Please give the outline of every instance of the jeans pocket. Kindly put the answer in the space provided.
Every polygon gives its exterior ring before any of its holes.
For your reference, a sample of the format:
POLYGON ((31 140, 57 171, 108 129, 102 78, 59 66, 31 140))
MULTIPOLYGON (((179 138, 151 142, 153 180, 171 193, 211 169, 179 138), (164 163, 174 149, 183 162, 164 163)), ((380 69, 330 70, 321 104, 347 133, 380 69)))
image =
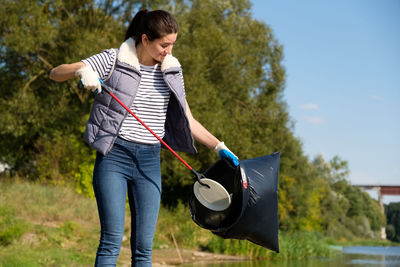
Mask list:
POLYGON ((154 145, 152 149, 153 153, 156 158, 160 158, 161 146, 161 144, 156 144, 158 145, 154 145))

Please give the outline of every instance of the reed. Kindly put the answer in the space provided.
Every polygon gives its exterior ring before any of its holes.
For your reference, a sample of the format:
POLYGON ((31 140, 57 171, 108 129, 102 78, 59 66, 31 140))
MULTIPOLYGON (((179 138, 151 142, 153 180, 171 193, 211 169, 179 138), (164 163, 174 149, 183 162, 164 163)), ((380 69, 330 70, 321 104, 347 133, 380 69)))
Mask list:
POLYGON ((210 252, 245 256, 252 259, 304 259, 310 257, 330 257, 336 255, 337 251, 331 249, 327 240, 322 234, 315 232, 295 232, 291 233, 283 232, 279 233, 280 253, 276 253, 260 246, 244 240, 226 240, 214 235, 209 231, 199 228, 190 218, 190 213, 188 207, 180 203, 176 208, 169 210, 165 208, 161 209, 155 240, 158 247, 169 246, 172 242, 172 238, 167 229, 173 229, 177 242, 182 247, 204 250, 210 252))

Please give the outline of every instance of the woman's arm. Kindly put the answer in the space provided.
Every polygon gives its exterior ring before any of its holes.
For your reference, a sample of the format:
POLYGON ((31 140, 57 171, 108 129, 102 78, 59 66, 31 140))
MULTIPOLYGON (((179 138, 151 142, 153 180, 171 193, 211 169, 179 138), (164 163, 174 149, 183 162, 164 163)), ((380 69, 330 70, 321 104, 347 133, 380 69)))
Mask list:
POLYGON ((51 70, 49 75, 50 79, 58 82, 62 82, 80 75, 80 81, 85 88, 92 91, 96 93, 101 93, 101 86, 98 74, 88 65, 82 62, 77 62, 70 64, 63 64, 56 67, 51 70))
POLYGON ((220 141, 213 135, 193 117, 188 104, 186 100, 186 114, 189 120, 190 127, 194 138, 196 140, 203 144, 212 150, 218 153, 220 158, 226 158, 232 161, 235 166, 239 166, 239 161, 238 157, 229 150, 224 143, 220 141))
POLYGON ((216 149, 214 148, 221 142, 213 135, 203 126, 195 119, 194 118, 191 112, 188 104, 186 100, 186 114, 189 120, 190 126, 194 139, 198 141, 206 146, 212 150, 216 149))
POLYGON ((62 82, 75 77, 75 74, 77 70, 82 68, 86 65, 82 62, 75 62, 77 63, 67 64, 63 64, 56 67, 51 70, 50 73, 49 77, 50 79, 58 82, 62 82))

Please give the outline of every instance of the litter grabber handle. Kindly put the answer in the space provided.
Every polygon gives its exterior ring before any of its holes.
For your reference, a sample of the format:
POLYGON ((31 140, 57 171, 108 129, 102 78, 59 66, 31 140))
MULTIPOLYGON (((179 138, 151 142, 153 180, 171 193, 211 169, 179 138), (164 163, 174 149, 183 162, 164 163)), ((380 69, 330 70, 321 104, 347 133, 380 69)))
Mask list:
POLYGON ((101 82, 101 84, 102 90, 106 92, 125 109, 139 122, 152 134, 171 152, 192 172, 196 177, 199 183, 204 186, 209 187, 209 185, 205 184, 201 181, 201 179, 206 177, 204 175, 199 173, 196 171, 182 158, 164 141, 153 131, 138 117, 120 100, 112 93, 108 86, 101 82))

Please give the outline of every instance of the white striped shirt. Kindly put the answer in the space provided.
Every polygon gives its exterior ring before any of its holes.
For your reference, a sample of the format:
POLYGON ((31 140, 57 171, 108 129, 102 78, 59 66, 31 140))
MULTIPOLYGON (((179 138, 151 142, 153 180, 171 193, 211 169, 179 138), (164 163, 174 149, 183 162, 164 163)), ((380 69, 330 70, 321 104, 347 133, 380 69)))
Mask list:
POLYGON ((83 60, 82 60, 86 65, 90 65, 94 71, 96 71, 99 75, 100 79, 103 80, 107 78, 111 71, 113 67, 115 61, 116 55, 116 50, 114 49, 109 49, 105 50, 101 53, 97 54, 83 60))
MULTIPOLYGON (((151 67, 149 66, 140 65, 141 70, 141 79, 137 94, 131 108, 132 111, 151 129, 161 138, 163 138, 165 134, 164 127, 170 94, 170 90, 163 78, 160 64, 151 67)), ((123 123, 119 133, 120 137, 131 141, 149 144, 154 144, 159 142, 148 130, 135 119, 132 115, 128 114, 128 116, 123 123)))
MULTIPOLYGON (((160 64, 153 66, 148 66, 140 65, 141 79, 137 94, 131 108, 132 112, 136 115, 151 129, 162 139, 165 134, 165 123, 168 104, 170 97, 170 90, 163 78, 160 64)), ((132 115, 128 114, 127 118, 123 122, 122 126, 119 132, 119 136, 124 139, 135 142, 149 144, 155 144, 159 142, 150 132, 135 119, 132 115)), ((99 75, 102 80, 108 77, 115 61, 116 53, 115 49, 109 49, 86 59, 82 60, 86 65, 90 65, 99 75)))

